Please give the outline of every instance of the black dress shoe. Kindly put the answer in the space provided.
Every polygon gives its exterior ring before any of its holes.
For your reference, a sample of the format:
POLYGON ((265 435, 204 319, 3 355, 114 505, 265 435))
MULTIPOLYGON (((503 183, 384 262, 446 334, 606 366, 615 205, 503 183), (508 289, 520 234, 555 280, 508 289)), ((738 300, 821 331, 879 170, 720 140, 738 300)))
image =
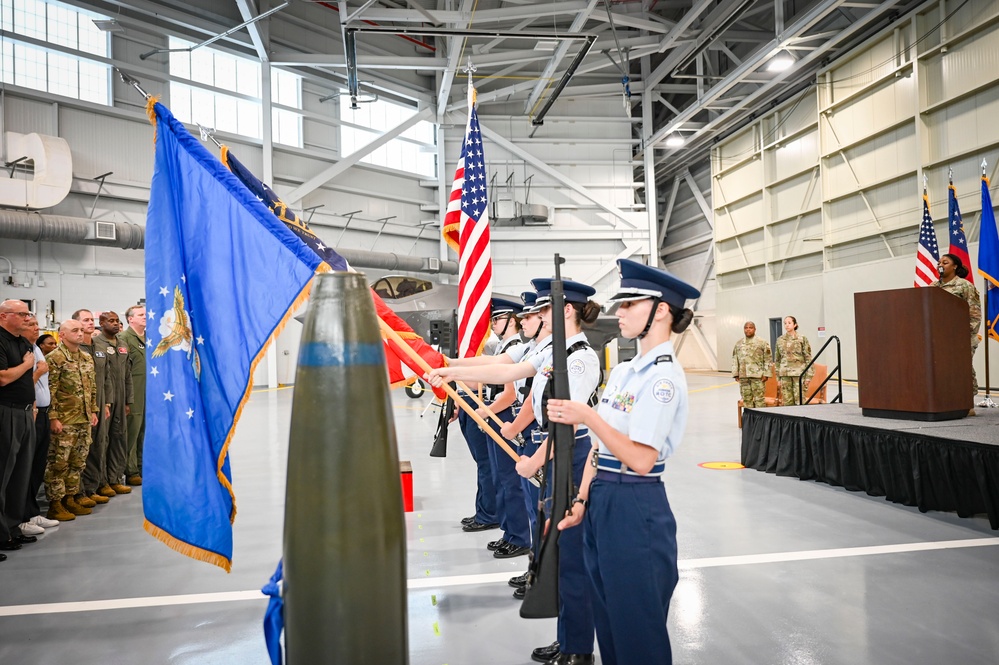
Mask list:
POLYGON ((475 521, 462 527, 462 530, 466 532, 477 532, 496 528, 500 527, 498 523, 493 523, 485 524, 475 521))
POLYGON ((21 549, 22 544, 13 539, 11 539, 4 542, 0 542, 0 550, 9 551, 13 551, 21 549))
POLYGON ((518 556, 526 555, 530 552, 530 548, 526 546, 517 546, 509 542, 508 541, 494 551, 493 556, 500 559, 517 557, 518 556))
POLYGON ((6 561, 7 557, 5 554, 0 553, 0 562, 6 561))
MULTIPOLYGON (((519 600, 523 600, 526 595, 526 584, 524 587, 520 587, 515 589, 512 595, 515 599, 519 600)), ((546 661, 537 661, 540 662, 548 662, 546 661)))
POLYGON ((546 663, 559 655, 559 642, 556 640, 550 645, 543 647, 533 649, 531 659, 537 662, 546 663))
POLYGON ((466 517, 461 519, 460 522, 462 526, 468 525, 476 521, 474 516, 469 516, 471 517, 466 517))
POLYGON ((593 654, 569 654, 559 653, 556 657, 550 660, 547 665, 593 665, 594 661, 594 657, 593 654))
POLYGON ((508 580, 508 584, 512 587, 519 589, 526 586, 527 580, 529 573, 525 573, 519 576, 514 577, 508 580))
POLYGON ((486 547, 490 551, 495 551, 502 547, 502 546, 508 542, 501 538, 501 539, 489 542, 486 547))
POLYGON ((18 543, 25 544, 35 543, 38 537, 34 536, 25 535, 21 534, 21 535, 14 536, 13 540, 18 543))

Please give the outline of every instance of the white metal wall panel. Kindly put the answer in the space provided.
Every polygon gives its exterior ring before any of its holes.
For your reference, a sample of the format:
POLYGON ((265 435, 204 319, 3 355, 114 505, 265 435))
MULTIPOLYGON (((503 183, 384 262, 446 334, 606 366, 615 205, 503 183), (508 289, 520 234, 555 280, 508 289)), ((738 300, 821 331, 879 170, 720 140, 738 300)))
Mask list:
POLYGON ((978 148, 999 142, 999 86, 995 86, 981 92, 930 112, 922 115, 927 131, 925 137, 927 162, 934 163, 977 150, 978 148))
POLYGON ((766 155, 768 176, 768 184, 788 178, 804 171, 813 169, 818 164, 818 131, 810 131, 805 134, 781 143, 780 147, 767 151, 766 155))
POLYGON ((715 179, 714 202, 716 208, 735 202, 760 189, 763 181, 763 162, 758 159, 753 159, 727 172, 722 176, 715 179))
POLYGON ((892 131, 877 135, 870 140, 844 151, 843 154, 835 153, 825 159, 823 171, 825 197, 831 199, 857 192, 859 187, 914 173, 918 162, 918 156, 914 123, 908 123, 892 131))
MULTIPOLYGON (((815 211, 796 218, 774 224, 768 229, 771 236, 769 261, 777 261, 804 254, 818 252, 821 259, 822 239, 822 217, 819 211, 815 211)), ((780 278, 779 273, 775 273, 774 278, 780 278)))
POLYGON ((822 134, 823 154, 828 154, 893 126, 913 116, 915 100, 915 87, 911 78, 902 77, 885 86, 879 86, 871 91, 823 113, 822 134))
POLYGON ((809 170, 770 189, 771 209, 769 219, 774 221, 794 218, 810 210, 815 210, 821 205, 821 193, 817 181, 817 175, 813 164, 809 170))
POLYGON ((941 53, 925 59, 922 64, 926 83, 924 100, 927 107, 959 97, 969 92, 994 83, 999 66, 999 31, 985 31, 977 34, 949 48, 946 53, 941 53))

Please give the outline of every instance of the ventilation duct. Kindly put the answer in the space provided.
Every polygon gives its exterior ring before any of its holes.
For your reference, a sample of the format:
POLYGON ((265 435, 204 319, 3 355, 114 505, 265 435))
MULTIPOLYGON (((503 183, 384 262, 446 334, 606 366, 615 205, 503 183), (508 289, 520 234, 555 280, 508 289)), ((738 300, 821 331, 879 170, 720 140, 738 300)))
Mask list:
MULTIPOLYGON (((144 245, 144 227, 133 223, 100 221, 63 216, 46 215, 15 210, 0 210, 0 238, 41 242, 53 242, 91 245, 129 249, 142 249, 144 245)), ((443 261, 434 257, 416 257, 392 253, 347 249, 337 250, 353 267, 382 269, 390 271, 454 274, 458 274, 458 263, 453 261, 443 261)))

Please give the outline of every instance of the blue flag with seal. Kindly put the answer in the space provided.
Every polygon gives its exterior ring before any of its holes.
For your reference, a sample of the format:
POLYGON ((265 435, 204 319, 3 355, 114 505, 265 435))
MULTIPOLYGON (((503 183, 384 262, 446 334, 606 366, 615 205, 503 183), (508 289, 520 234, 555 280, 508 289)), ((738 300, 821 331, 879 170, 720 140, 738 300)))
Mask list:
POLYGON ((147 325, 147 376, 143 473, 144 529, 172 548, 188 556, 231 570, 233 540, 231 524, 236 513, 228 451, 241 410, 250 394, 253 371, 271 339, 305 298, 321 258, 301 241, 163 106, 152 99, 146 109, 155 127, 155 160, 146 225, 145 250, 147 325))

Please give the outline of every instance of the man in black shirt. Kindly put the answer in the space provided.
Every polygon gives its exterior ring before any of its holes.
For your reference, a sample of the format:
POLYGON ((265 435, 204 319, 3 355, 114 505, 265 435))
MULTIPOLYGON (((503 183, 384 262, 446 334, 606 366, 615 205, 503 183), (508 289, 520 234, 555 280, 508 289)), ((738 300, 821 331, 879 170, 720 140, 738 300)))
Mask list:
MULTIPOLYGON (((22 517, 24 496, 19 482, 10 483, 18 453, 21 448, 32 449, 34 441, 34 406, 35 398, 32 377, 34 358, 32 345, 21 335, 31 314, 26 304, 18 300, 5 300, 0 305, 0 550, 19 550, 22 543, 37 540, 32 536, 23 536, 18 527, 22 517), (17 496, 7 490, 12 485, 18 488, 17 496)), ((0 553, 0 561, 6 560, 6 555, 0 553)))

